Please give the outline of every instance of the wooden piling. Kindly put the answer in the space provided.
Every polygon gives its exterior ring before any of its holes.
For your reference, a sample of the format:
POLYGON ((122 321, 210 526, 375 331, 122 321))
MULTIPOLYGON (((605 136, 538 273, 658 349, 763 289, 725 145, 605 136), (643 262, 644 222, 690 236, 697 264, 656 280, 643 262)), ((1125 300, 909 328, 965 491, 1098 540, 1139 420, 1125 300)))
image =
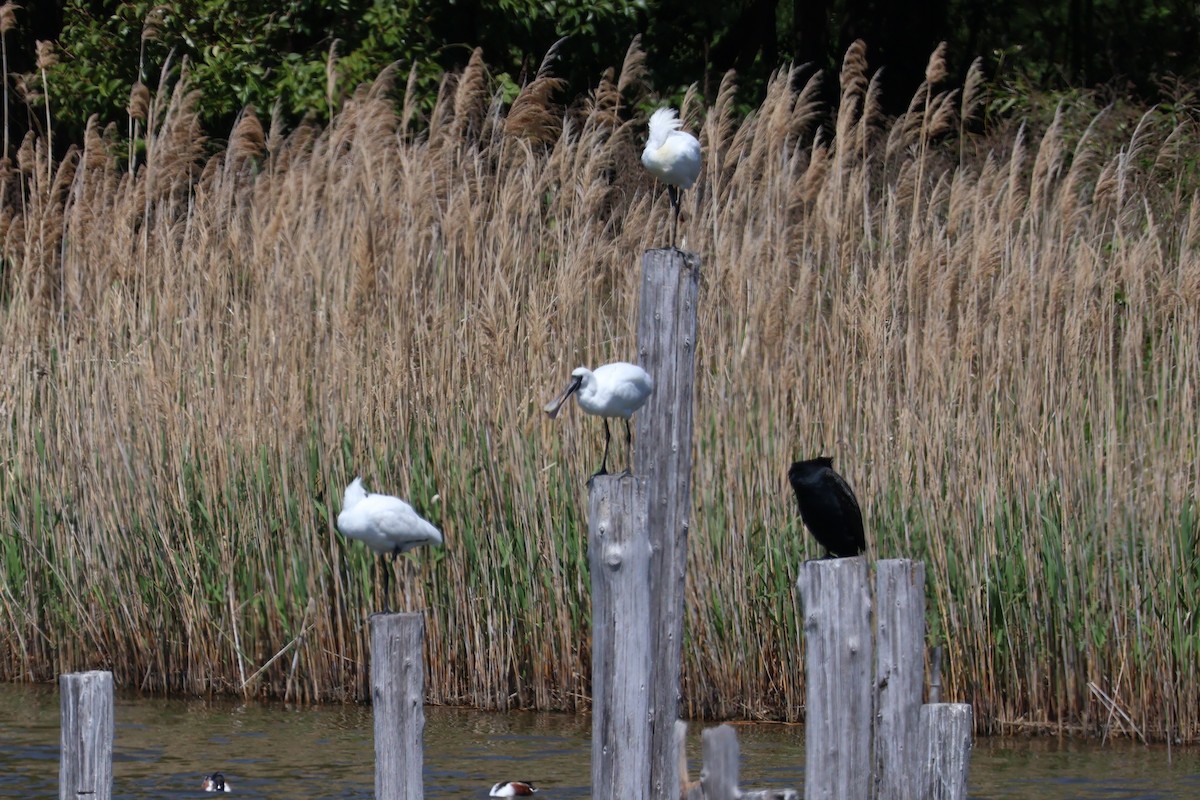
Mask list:
POLYGON ((924 800, 965 800, 967 796, 967 780, 973 732, 973 712, 970 704, 937 703, 921 706, 919 724, 921 747, 922 791, 919 796, 924 800))
POLYGON ((730 725, 722 725, 706 729, 702 733, 702 748, 703 768, 701 776, 701 784, 705 800, 738 800, 741 794, 739 790, 739 748, 735 732, 730 725))
POLYGON ((650 547, 647 529, 647 482, 638 476, 596 476, 590 483, 588 552, 592 594, 592 796, 631 800, 648 800, 650 783, 650 727, 649 708, 650 651, 649 582, 650 547))
POLYGON ((60 689, 61 739, 59 800, 109 800, 112 796, 112 758, 114 726, 113 677, 107 670, 62 674, 59 679, 60 689))
POLYGON ((375 780, 375 797, 379 800, 423 800, 423 731, 425 721, 423 707, 423 660, 424 616, 416 613, 390 614, 377 613, 370 616, 371 656, 370 666, 376 759, 375 780))
POLYGON ((877 800, 909 800, 918 796, 921 774, 919 725, 924 679, 925 591, 924 563, 900 558, 876 561, 876 617, 875 664, 876 718, 874 730, 874 780, 877 800))
POLYGON ((651 793, 655 800, 677 800, 680 792, 673 723, 679 718, 682 628, 689 519, 693 421, 694 361, 700 261, 697 255, 672 248, 646 251, 643 256, 638 331, 639 362, 653 378, 656 388, 643 408, 635 415, 637 434, 634 458, 634 474, 647 480, 651 547, 650 648, 654 654, 649 695, 651 711, 651 793))
MULTIPOLYGON (((686 760, 681 760, 679 773, 682 787, 681 797, 685 800, 798 800, 798 793, 791 788, 744 790, 739 787, 740 752, 735 731, 732 726, 725 724, 702 731, 702 756, 703 762, 700 781, 688 781, 686 760)), ((677 722, 677 749, 682 755, 687 723, 677 722)))
POLYGON ((805 800, 837 800, 868 797, 871 783, 872 651, 871 611, 866 558, 862 557, 813 560, 803 564, 797 584, 802 599, 806 653, 806 730, 805 800))

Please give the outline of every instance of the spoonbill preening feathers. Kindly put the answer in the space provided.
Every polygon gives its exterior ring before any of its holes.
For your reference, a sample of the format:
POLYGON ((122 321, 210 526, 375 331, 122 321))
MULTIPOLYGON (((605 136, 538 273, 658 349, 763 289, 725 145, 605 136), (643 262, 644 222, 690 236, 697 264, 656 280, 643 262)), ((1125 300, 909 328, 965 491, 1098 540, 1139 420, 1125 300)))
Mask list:
MULTIPOLYGON (((342 508, 337 518, 337 529, 347 538, 360 540, 379 556, 396 556, 421 545, 443 545, 443 538, 439 529, 423 518, 405 501, 393 496, 367 492, 360 477, 356 477, 345 489, 342 508)), ((386 602, 390 569, 384 568, 384 597, 386 602)))
POLYGON ((657 110, 651 115, 649 122, 649 135, 642 156, 642 162, 649 172, 666 184, 673 212, 671 236, 671 247, 675 246, 679 215, 681 192, 693 186, 699 174, 701 166, 701 151, 700 144, 696 137, 680 129, 681 123, 675 110, 665 107, 657 110))
POLYGON ((654 388, 653 381, 646 371, 639 366, 625 362, 613 362, 598 367, 593 371, 585 367, 579 367, 573 370, 571 380, 560 396, 543 408, 551 419, 555 418, 562 406, 574 392, 577 396, 577 402, 585 413, 601 417, 604 421, 605 439, 605 449, 601 467, 593 476, 607 474, 607 458, 611 436, 607 419, 619 417, 625 420, 627 448, 631 448, 632 437, 629 421, 630 416, 645 404, 654 388))

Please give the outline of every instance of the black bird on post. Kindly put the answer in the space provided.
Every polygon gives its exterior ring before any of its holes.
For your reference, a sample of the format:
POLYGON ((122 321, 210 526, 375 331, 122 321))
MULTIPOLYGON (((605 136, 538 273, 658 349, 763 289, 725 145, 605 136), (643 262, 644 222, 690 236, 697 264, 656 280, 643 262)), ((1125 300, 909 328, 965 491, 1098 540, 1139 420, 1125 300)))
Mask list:
POLYGON ((855 556, 865 551, 866 546, 861 511, 853 491, 844 479, 832 467, 832 457, 821 457, 792 463, 787 476, 797 496, 801 518, 814 537, 827 551, 826 558, 855 556))

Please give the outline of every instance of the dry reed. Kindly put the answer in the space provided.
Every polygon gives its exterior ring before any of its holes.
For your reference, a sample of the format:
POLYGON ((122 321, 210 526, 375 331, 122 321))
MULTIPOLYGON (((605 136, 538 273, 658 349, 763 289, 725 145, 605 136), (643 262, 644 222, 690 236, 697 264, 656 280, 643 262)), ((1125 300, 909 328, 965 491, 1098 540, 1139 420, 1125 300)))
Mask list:
MULTIPOLYGON (((548 106, 555 87, 545 65, 508 116, 491 95, 481 59, 445 83, 425 135, 412 133, 413 98, 393 102, 391 72, 347 101, 329 126, 283 132, 246 110, 222 153, 209 157, 185 85, 130 99, 146 132, 144 159, 133 173, 119 163, 115 132, 89 128, 86 145, 51 170, 45 142, 32 136, 0 177, 0 417, 0 678, 43 681, 72 668, 110 667, 122 685, 179 692, 243 692, 312 701, 366 696, 366 614, 378 603, 369 553, 340 539, 332 524, 345 483, 360 472, 371 486, 406 496, 445 530, 447 546, 403 561, 406 602, 428 609, 428 692, 431 703, 577 710, 587 706, 589 650, 583 479, 598 459, 598 425, 573 411, 553 424, 539 410, 575 365, 633 358, 640 253, 665 241, 669 204, 637 164, 643 122, 622 111, 620 91, 639 90, 642 65, 634 44, 622 75, 606 77, 583 113, 568 116, 548 106)), ((801 626, 793 584, 799 562, 818 553, 798 522, 784 474, 791 459, 828 452, 855 486, 867 514, 872 556, 926 559, 933 637, 947 644, 946 696, 974 703, 981 729, 1111 730, 1116 707, 1146 737, 1200 738, 1197 493, 1200 476, 1200 205, 1173 180, 1189 130, 1163 129, 1151 113, 1115 152, 1060 124, 985 142, 964 133, 986 87, 973 69, 964 96, 941 88, 940 50, 906 115, 884 119, 863 49, 853 47, 842 68, 840 108, 821 108, 814 81, 797 94, 792 70, 780 70, 759 110, 738 124, 730 79, 707 110, 690 99, 684 113, 703 138, 707 165, 680 230, 704 259, 684 675, 686 714, 794 719, 802 716, 801 626)))

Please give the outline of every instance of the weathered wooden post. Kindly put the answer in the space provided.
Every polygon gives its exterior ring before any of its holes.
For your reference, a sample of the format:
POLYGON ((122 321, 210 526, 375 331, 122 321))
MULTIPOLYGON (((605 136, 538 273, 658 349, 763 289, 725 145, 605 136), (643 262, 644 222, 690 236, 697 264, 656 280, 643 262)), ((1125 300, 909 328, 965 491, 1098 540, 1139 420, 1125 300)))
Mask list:
POLYGON ((704 800, 738 800, 742 795, 739 789, 739 749, 736 734, 730 725, 721 725, 716 727, 705 729, 702 733, 702 750, 703 766, 700 780, 704 800))
POLYGON ((805 800, 838 800, 868 797, 871 783, 872 649, 871 613, 866 558, 861 557, 814 560, 803 563, 797 585, 802 598, 806 652, 806 731, 805 800))
POLYGON ((648 800, 650 792, 650 726, 648 689, 650 674, 650 573, 650 547, 647 529, 647 486, 641 476, 596 476, 590 483, 588 548, 592 590, 592 796, 629 800, 648 800))
POLYGON ((797 800, 798 793, 791 788, 744 790, 739 787, 740 752, 735 731, 732 726, 725 724, 704 730, 702 734, 702 757, 703 761, 700 780, 688 781, 686 759, 682 757, 687 723, 677 722, 677 750, 681 755, 679 772, 682 788, 681 797, 685 800, 797 800))
POLYGON ((648 526, 651 544, 650 650, 654 653, 650 689, 651 727, 651 793, 654 800, 678 800, 679 790, 674 724, 679 715, 682 629, 689 518, 693 420, 694 360, 700 263, 698 255, 673 248, 647 251, 643 256, 638 332, 639 361, 655 382, 654 392, 636 416, 637 436, 634 460, 635 475, 647 479, 649 508, 648 526))
POLYGON ((423 707, 423 658, 424 616, 416 613, 390 614, 377 613, 370 616, 371 650, 371 681, 376 760, 375 796, 377 800, 423 800, 423 731, 425 721, 423 707))
POLYGON ((924 680, 924 648, 925 620, 924 563, 905 559, 888 559, 876 561, 876 664, 875 669, 876 715, 874 733, 874 764, 875 796, 879 800, 913 800, 918 797, 921 778, 919 723, 924 680))
POLYGON ((920 738, 923 757, 920 766, 922 773, 921 800, 965 800, 967 796, 967 780, 973 732, 973 710, 970 704, 937 703, 923 705, 920 712, 920 738))
POLYGON ((61 748, 59 800, 110 800, 112 793, 112 758, 114 727, 113 677, 109 671, 90 671, 60 675, 61 748))

